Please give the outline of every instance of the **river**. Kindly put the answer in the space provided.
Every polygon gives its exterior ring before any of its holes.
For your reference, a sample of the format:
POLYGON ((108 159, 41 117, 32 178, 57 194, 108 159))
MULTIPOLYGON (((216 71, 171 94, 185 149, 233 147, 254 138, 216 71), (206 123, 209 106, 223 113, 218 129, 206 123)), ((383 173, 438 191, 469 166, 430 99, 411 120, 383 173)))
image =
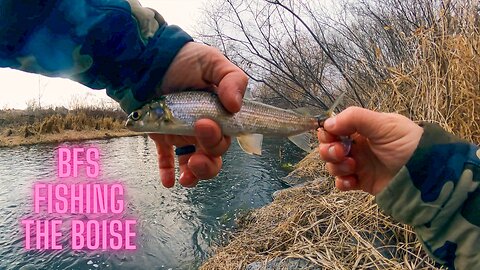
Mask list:
MULTIPOLYGON (((55 156, 57 145, 44 145, 24 146, 0 149, 0 269, 196 269, 211 253, 211 247, 222 241, 235 226, 234 219, 237 214, 248 209, 259 208, 271 202, 271 196, 274 191, 284 188, 279 179, 288 173, 281 169, 281 162, 297 162, 305 154, 287 141, 278 139, 266 139, 262 156, 251 156, 243 153, 235 142, 225 156, 222 172, 214 181, 203 181, 195 189, 187 189, 177 186, 172 189, 164 189, 159 182, 155 146, 148 138, 142 136, 83 142, 82 146, 97 146, 101 154, 101 179, 120 181, 125 187, 127 195, 125 216, 134 217, 137 221, 137 251, 76 251, 66 248, 59 251, 24 250, 24 231, 21 220, 32 215, 33 202, 32 193, 34 182, 41 180, 55 180, 56 176, 55 156)), ((65 241, 69 238, 68 234, 62 236, 65 241)), ((64 215, 63 219, 72 219, 64 215)))

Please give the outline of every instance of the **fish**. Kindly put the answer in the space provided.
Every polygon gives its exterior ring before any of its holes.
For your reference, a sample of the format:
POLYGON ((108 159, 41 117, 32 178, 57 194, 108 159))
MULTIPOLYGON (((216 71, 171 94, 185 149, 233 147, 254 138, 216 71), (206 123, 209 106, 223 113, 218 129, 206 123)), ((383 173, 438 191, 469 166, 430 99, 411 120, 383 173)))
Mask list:
POLYGON ((210 119, 219 124, 224 135, 236 137, 239 145, 244 152, 254 155, 261 155, 263 136, 278 137, 286 137, 297 146, 307 152, 312 152, 311 140, 313 136, 311 131, 323 127, 323 122, 333 115, 333 110, 337 107, 344 95, 337 98, 329 110, 314 114, 310 108, 303 108, 291 110, 280 108, 249 99, 244 99, 243 104, 239 112, 232 114, 226 110, 215 93, 203 91, 185 91, 166 95, 145 105, 141 108, 130 113, 126 122, 126 129, 138 132, 193 136, 195 122, 200 119, 210 119))

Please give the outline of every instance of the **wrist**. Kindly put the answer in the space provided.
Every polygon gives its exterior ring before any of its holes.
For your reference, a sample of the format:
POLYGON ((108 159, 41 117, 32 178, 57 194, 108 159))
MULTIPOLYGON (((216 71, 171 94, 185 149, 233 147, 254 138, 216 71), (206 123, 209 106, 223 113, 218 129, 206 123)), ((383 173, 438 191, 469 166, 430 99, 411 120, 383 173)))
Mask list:
POLYGON ((388 144, 386 150, 382 153, 376 153, 382 157, 378 171, 379 176, 370 194, 375 195, 381 192, 386 188, 405 165, 407 164, 414 154, 419 145, 425 130, 423 127, 404 117, 396 114, 391 114, 394 118, 389 122, 394 123, 395 128, 389 131, 385 131, 385 135, 389 133, 396 134, 394 139, 390 140, 394 142, 388 144), (402 117, 404 121, 399 121, 398 117, 402 117))

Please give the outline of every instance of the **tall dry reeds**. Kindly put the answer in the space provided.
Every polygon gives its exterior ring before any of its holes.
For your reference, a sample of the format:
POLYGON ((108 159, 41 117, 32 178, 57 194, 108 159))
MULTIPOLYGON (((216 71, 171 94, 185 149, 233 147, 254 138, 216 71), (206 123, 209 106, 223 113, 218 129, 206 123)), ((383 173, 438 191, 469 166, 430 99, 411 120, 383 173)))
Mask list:
POLYGON ((402 66, 389 68, 391 77, 383 83, 384 88, 374 90, 389 93, 385 100, 372 99, 369 106, 381 111, 393 111, 401 113, 415 120, 436 122, 448 131, 452 132, 469 141, 480 144, 480 32, 478 11, 472 6, 470 11, 465 13, 464 17, 454 17, 441 14, 440 19, 435 25, 429 28, 419 28, 407 41, 412 49, 412 57, 402 66))
MULTIPOLYGON (((382 214, 369 195, 359 192, 340 193, 333 189, 333 179, 324 179, 311 185, 281 192, 272 204, 243 218, 240 231, 233 236, 230 244, 217 250, 217 254, 203 265, 201 269, 243 269, 252 262, 266 262, 276 259, 298 258, 308 262, 316 269, 436 269, 433 260, 427 256, 412 230, 407 226, 399 224, 382 214)), ((367 88, 368 107, 379 111, 398 112, 418 121, 436 122, 446 129, 471 142, 480 144, 480 22, 478 4, 473 2, 453 12, 439 10, 434 23, 426 27, 420 27, 412 33, 404 33, 404 40, 410 55, 403 63, 396 66, 377 66, 388 71, 388 76, 371 84, 379 87, 367 88)), ((325 176, 324 167, 316 154, 312 154, 299 164, 294 174, 309 178, 319 179, 325 176)), ((381 58, 383 53, 379 46, 372 58, 381 58)), ((363 76, 359 74, 349 74, 352 78, 363 76)))
POLYGON ((123 119, 118 119, 107 115, 93 116, 84 110, 79 112, 68 112, 66 115, 56 114, 46 117, 38 122, 31 125, 36 128, 40 134, 45 134, 60 133, 61 131, 68 130, 80 131, 93 130, 116 130, 124 128, 123 119))
POLYGON ((57 134, 66 131, 77 131, 79 132, 93 130, 120 130, 124 129, 124 123, 126 116, 124 112, 93 108, 81 108, 83 109, 69 110, 38 109, 33 111, 21 111, 17 110, 9 111, 0 111, 0 130, 4 130, 6 135, 10 136, 15 135, 25 137, 30 137, 35 135, 48 134, 57 134))

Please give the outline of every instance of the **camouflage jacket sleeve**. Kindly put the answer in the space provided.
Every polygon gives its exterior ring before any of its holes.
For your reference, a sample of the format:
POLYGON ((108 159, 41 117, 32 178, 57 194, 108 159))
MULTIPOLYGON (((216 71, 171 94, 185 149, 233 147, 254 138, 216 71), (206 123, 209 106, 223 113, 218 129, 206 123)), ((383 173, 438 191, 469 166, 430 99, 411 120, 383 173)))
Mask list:
POLYGON ((67 77, 94 89, 107 89, 107 94, 119 102, 123 109, 129 112, 139 107, 156 95, 168 67, 180 49, 193 39, 178 27, 168 25, 158 13, 150 9, 141 7, 138 0, 33 0, 26 1, 12 0, 0 0, 0 67, 8 67, 24 71, 55 77, 67 77))
POLYGON ((422 124, 424 131, 421 141, 412 157, 396 176, 385 190, 378 194, 376 199, 381 209, 400 222, 413 226, 425 249, 436 260, 452 269, 480 269, 480 151, 478 147, 463 141, 444 131, 438 126, 431 124, 422 124))

